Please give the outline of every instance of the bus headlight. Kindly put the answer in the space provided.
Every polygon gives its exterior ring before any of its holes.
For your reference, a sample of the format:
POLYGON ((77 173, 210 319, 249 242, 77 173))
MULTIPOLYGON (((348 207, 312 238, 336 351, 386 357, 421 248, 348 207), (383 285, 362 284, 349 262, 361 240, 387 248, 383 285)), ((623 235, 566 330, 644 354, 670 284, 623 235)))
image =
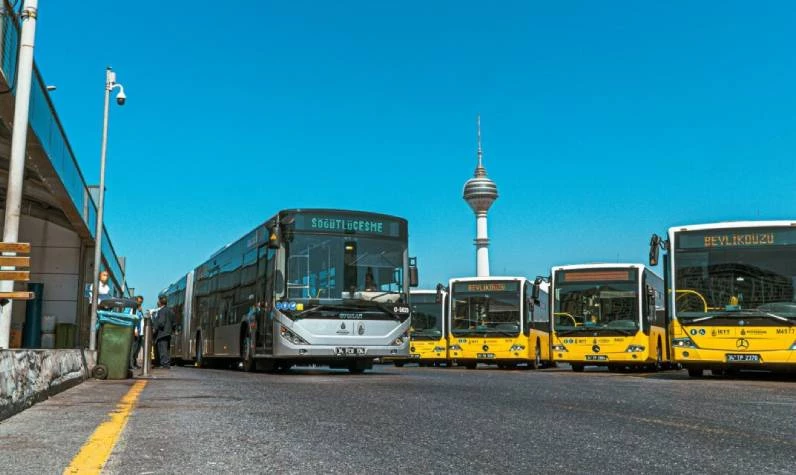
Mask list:
POLYGON ((288 329, 287 327, 281 325, 280 335, 287 340, 292 343, 296 345, 305 345, 309 344, 308 342, 288 329))
POLYGON ((518 344, 514 344, 510 347, 509 351, 513 352, 516 351, 520 351, 525 350, 525 346, 523 345, 518 344))
POLYGON ((393 345, 398 346, 402 345, 404 343, 404 339, 403 337, 399 337, 394 340, 393 345))
POLYGON ((796 341, 793 341, 795 342, 791 345, 790 350, 796 350, 796 341))
POLYGON ((449 348, 453 351, 462 351, 462 347, 461 346, 457 344, 454 344, 449 348))
POLYGON ((630 344, 626 350, 626 352, 630 353, 639 352, 643 352, 645 349, 645 347, 641 345, 630 344))
POLYGON ((553 351, 560 352, 568 352, 567 348, 563 345, 553 345, 552 347, 553 351))
POLYGON ((445 351, 445 348, 440 346, 435 346, 433 350, 435 352, 441 352, 445 351))
POLYGON ((696 344, 688 336, 680 338, 672 338, 672 345, 676 347, 683 348, 697 348, 696 344))

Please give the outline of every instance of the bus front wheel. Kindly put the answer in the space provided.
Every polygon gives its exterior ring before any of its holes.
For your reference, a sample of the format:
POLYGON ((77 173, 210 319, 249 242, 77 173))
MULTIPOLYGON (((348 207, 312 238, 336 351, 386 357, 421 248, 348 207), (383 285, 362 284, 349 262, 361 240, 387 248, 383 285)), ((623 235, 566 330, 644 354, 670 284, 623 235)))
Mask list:
POLYGON ((572 364, 571 366, 573 371, 576 372, 583 372, 584 370, 584 365, 580 364, 572 364))
POLYGON ((469 370, 473 370, 476 369, 477 365, 478 364, 473 362, 469 362, 464 364, 465 368, 469 370))

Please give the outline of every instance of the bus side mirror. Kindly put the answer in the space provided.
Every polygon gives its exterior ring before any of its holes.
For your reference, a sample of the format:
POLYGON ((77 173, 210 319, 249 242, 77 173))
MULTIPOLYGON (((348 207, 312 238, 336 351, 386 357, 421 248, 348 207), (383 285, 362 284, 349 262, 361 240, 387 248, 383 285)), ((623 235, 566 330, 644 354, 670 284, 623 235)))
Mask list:
POLYGON ((409 281, 410 287, 418 287, 419 284, 418 269, 416 262, 416 257, 409 258, 409 281))
POLYGON ((274 280, 274 291, 276 295, 282 295, 284 292, 284 276, 281 270, 276 270, 274 280))
POLYGON ((539 303, 540 289, 542 281, 542 277, 537 277, 534 282, 532 288, 531 294, 531 298, 534 302, 538 304, 539 303))
POLYGON ((657 234, 653 234, 650 241, 649 258, 649 266, 657 266, 659 261, 660 242, 660 238, 657 234))
POLYGON ((436 294, 435 303, 440 304, 438 303, 442 303, 443 296, 442 298, 442 296, 443 284, 439 283, 438 283, 436 287, 436 294))

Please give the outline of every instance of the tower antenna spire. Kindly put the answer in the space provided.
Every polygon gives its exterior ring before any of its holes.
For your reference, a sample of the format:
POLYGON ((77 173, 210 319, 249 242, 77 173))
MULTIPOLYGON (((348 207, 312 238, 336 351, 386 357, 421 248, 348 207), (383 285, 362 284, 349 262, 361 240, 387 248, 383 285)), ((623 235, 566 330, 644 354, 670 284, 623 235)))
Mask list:
POLYGON ((483 154, 481 133, 480 112, 477 116, 477 166, 475 171, 474 176, 478 177, 482 177, 486 176, 486 171, 483 165, 483 154))

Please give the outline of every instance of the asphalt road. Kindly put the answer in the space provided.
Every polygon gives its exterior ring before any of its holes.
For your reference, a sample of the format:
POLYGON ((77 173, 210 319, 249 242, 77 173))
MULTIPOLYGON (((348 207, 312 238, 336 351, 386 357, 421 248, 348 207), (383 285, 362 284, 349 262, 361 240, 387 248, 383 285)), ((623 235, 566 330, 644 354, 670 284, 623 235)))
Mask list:
MULTIPOLYGON (((351 472, 358 473, 653 473, 794 473, 796 469, 796 382, 794 378, 689 379, 683 372, 614 374, 602 371, 575 374, 562 368, 536 371, 376 366, 375 370, 359 376, 325 369, 297 369, 286 375, 248 374, 236 371, 183 368, 157 371, 144 390, 104 470, 118 474, 171 473, 351 472)), ((0 472, 31 473, 60 473, 132 383, 89 381, 0 423, 0 472)))

